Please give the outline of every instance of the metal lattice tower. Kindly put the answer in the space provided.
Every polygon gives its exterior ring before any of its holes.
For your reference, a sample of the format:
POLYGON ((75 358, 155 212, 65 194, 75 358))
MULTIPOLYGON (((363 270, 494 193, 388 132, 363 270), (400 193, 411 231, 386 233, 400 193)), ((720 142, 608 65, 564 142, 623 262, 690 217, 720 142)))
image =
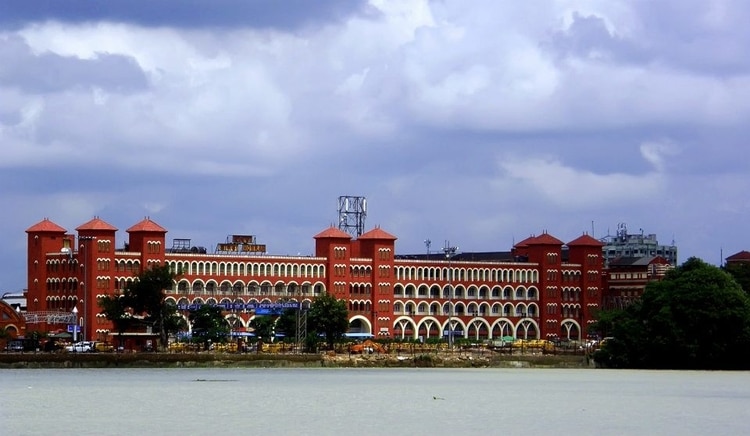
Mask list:
POLYGON ((307 336, 307 309, 301 303, 296 315, 297 316, 296 325, 296 335, 297 353, 301 352, 305 343, 305 339, 307 336))
POLYGON ((339 229, 351 235, 355 238, 361 236, 364 231, 365 221, 367 210, 366 198, 357 196, 340 196, 338 199, 339 229))

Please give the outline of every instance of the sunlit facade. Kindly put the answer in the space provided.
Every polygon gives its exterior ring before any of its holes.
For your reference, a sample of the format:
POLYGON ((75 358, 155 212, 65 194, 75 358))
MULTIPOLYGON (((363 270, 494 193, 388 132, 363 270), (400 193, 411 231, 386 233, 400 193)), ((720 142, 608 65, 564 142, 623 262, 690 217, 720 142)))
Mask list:
POLYGON ((508 259, 464 260, 468 256, 417 258, 396 255, 396 237, 377 227, 355 238, 336 228, 328 228, 314 236, 314 254, 310 256, 271 255, 251 237, 239 236, 217 246, 215 252, 183 244, 186 240, 166 241, 167 230, 147 218, 126 229, 127 241, 116 241, 117 228, 96 217, 70 232, 46 218, 28 229, 28 330, 63 330, 74 318, 86 340, 110 340, 113 326, 101 313, 96 302, 101 296, 119 294, 144 268, 166 264, 179 275, 167 297, 179 305, 220 304, 227 308, 224 315, 234 331, 245 332, 256 312, 249 308, 262 303, 298 302, 308 306, 317 296, 327 292, 347 302, 351 334, 396 339, 462 338, 482 340, 511 336, 518 338, 585 338, 602 299, 602 243, 585 234, 566 244, 546 232, 515 244, 508 259))

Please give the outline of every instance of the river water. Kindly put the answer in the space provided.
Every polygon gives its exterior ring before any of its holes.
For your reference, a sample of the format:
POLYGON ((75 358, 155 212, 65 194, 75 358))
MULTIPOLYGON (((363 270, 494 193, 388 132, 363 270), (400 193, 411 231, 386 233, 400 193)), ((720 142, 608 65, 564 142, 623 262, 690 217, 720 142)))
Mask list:
POLYGON ((0 435, 218 435, 233 434, 328 435, 696 435, 750 435, 750 375, 746 372, 640 371, 577 369, 421 369, 243 368, 201 369, 0 369, 0 435))

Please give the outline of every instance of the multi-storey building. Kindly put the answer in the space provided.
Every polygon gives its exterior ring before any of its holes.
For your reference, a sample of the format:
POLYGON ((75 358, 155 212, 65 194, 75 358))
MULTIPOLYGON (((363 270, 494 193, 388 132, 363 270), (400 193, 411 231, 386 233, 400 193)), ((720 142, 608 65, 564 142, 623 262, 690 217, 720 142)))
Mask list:
POLYGON ((668 260, 658 256, 643 256, 639 257, 623 257, 610 260, 608 267, 605 271, 602 304, 603 309, 621 309, 641 298, 646 287, 651 282, 663 280, 667 272, 674 267, 668 260))
POLYGON ((463 253, 454 257, 409 258, 396 255, 396 237, 377 227, 355 238, 333 226, 314 236, 314 256, 271 256, 251 237, 238 235, 217 246, 214 254, 200 247, 190 247, 183 238, 167 248, 166 229, 147 218, 127 229, 128 237, 117 249, 116 228, 97 217, 77 227, 75 235, 46 218, 28 229, 28 289, 30 330, 54 330, 75 319, 86 340, 107 340, 113 328, 95 302, 104 295, 116 295, 137 277, 139 272, 154 265, 169 265, 178 276, 166 296, 181 307, 205 304, 223 305, 227 321, 238 331, 246 329, 258 305, 292 301, 307 305, 324 292, 347 301, 351 333, 387 338, 441 338, 453 336, 482 340, 506 336, 521 338, 585 338, 602 300, 602 243, 585 234, 566 244, 546 232, 515 244, 508 259, 494 260, 463 253))
POLYGON ((645 235, 642 229, 639 234, 630 234, 625 223, 620 223, 615 236, 606 236, 602 241, 604 242, 603 251, 606 268, 611 260, 622 258, 651 257, 660 257, 667 260, 670 265, 677 266, 677 248, 674 244, 668 245, 659 244, 656 234, 651 234, 645 235))

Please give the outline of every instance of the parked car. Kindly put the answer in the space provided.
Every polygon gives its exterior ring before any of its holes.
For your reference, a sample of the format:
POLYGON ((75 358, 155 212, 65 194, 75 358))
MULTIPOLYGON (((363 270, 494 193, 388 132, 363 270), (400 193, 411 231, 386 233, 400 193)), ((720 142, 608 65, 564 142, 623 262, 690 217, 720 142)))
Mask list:
POLYGON ((114 351, 114 347, 112 344, 105 342, 96 342, 94 345, 93 351, 100 352, 112 352, 114 351))
POLYGON ((94 343, 90 341, 81 341, 65 347, 66 351, 71 352, 92 352, 94 349, 94 343))

